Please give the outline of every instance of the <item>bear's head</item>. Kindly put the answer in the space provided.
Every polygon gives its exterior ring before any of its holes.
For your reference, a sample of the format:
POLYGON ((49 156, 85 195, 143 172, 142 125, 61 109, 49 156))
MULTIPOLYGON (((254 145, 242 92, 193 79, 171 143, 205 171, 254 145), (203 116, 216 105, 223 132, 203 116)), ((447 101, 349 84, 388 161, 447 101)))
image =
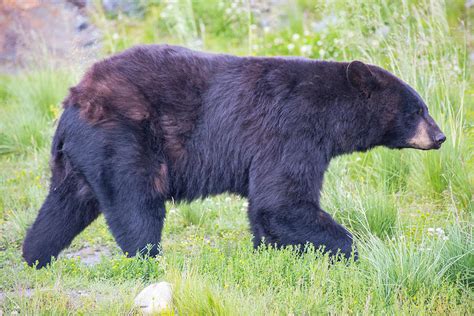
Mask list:
POLYGON ((427 106, 416 91, 397 77, 381 68, 358 61, 354 61, 348 64, 346 71, 348 83, 359 92, 357 98, 367 112, 369 119, 369 123, 373 128, 375 146, 380 145, 392 148, 412 148, 424 150, 439 149, 446 138, 431 116, 429 115, 427 106))

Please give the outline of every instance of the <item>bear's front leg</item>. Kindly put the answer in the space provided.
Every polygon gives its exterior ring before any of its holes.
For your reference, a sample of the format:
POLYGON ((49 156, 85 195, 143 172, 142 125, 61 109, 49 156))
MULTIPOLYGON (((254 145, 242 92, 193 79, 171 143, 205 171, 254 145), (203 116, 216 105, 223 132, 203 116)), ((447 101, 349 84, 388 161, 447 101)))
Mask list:
POLYGON ((277 205, 262 205, 260 201, 250 200, 249 207, 249 216, 252 229, 254 236, 254 247, 258 247, 263 242, 267 244, 283 247, 289 245, 299 245, 302 250, 305 244, 310 243, 317 249, 321 247, 332 255, 339 253, 348 259, 354 254, 354 258, 357 259, 357 252, 353 243, 353 238, 350 232, 345 228, 332 219, 332 217, 317 206, 310 203, 299 202, 277 205))
MULTIPOLYGON (((305 244, 312 243, 317 250, 321 247, 332 255, 339 253, 349 259, 354 252, 354 258, 357 259, 357 252, 354 246, 353 238, 350 232, 319 207, 319 197, 325 165, 317 160, 307 161, 305 157, 315 157, 308 154, 303 156, 287 155, 290 159, 286 160, 275 156, 266 156, 266 160, 259 161, 251 168, 249 186, 249 208, 248 213, 252 231, 254 235, 254 246, 257 247, 263 242, 281 247, 289 245, 300 245, 302 250, 305 244)), ((305 154, 300 151, 298 153, 305 154)))

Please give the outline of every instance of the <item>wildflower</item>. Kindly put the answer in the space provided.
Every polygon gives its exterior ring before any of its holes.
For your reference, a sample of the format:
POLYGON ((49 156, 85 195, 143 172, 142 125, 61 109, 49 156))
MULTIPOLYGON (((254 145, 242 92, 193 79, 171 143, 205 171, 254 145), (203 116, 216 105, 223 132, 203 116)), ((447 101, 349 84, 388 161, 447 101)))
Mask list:
POLYGON ((274 44, 277 45, 283 44, 283 39, 281 38, 275 38, 274 40, 274 44))
POLYGON ((312 47, 311 45, 303 45, 300 49, 301 53, 303 54, 307 54, 311 53, 312 47))
POLYGON ((385 25, 381 27, 376 30, 376 34, 379 36, 384 37, 389 33, 390 29, 388 26, 385 25))
POLYGON ((289 44, 288 44, 287 48, 290 52, 291 51, 295 48, 295 45, 292 43, 291 43, 289 44))
POLYGON ((299 40, 300 36, 298 33, 296 33, 292 35, 292 40, 295 41, 299 40))
POLYGON ((435 230, 438 235, 440 236, 444 235, 444 230, 441 228, 436 228, 436 230, 435 230))

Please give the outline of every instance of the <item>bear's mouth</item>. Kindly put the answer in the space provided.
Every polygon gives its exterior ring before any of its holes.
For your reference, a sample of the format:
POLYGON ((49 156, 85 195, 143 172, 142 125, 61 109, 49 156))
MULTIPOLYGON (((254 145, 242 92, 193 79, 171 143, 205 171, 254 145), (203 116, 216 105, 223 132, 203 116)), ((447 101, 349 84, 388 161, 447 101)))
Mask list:
POLYGON ((412 146, 408 147, 411 148, 421 150, 426 150, 424 151, 431 150, 436 150, 441 148, 441 144, 437 144, 433 142, 431 146, 425 147, 412 146))

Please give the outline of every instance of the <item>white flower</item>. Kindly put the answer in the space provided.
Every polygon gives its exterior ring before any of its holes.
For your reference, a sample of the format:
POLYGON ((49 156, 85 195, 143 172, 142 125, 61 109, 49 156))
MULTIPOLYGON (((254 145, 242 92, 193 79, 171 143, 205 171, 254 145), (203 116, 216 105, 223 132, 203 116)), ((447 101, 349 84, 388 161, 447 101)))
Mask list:
POLYGON ((376 30, 376 34, 382 37, 384 37, 389 33, 390 29, 389 27, 384 25, 384 26, 381 27, 376 30))
POLYGON ((296 33, 292 35, 292 39, 293 41, 297 41, 300 37, 301 36, 297 33, 296 33))
POLYGON ((301 53, 303 54, 307 54, 311 53, 312 47, 311 45, 303 45, 300 49, 301 53))
POLYGON ((430 228, 427 229, 428 233, 432 233, 431 234, 435 232, 435 229, 430 227, 430 228))
POLYGON ((288 44, 287 48, 290 52, 291 51, 295 48, 295 45, 291 43, 289 44, 288 44))
POLYGON ((279 45, 283 43, 284 42, 282 38, 275 38, 274 40, 274 44, 277 45, 279 45))
POLYGON ((113 41, 114 40, 118 40, 119 38, 119 34, 118 33, 114 33, 112 36, 113 41))

